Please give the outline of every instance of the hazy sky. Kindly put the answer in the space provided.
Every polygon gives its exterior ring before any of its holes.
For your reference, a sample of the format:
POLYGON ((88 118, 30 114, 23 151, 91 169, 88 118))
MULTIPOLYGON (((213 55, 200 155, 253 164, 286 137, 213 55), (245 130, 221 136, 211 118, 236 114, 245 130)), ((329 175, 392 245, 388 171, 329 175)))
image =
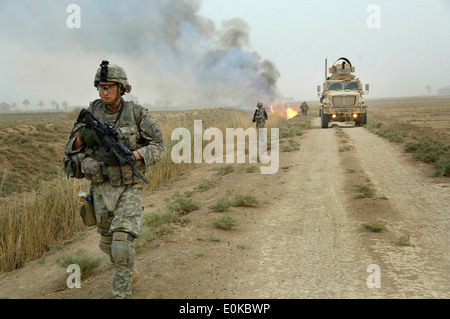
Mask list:
POLYGON ((450 86, 450 1, 446 0, 368 0, 209 0, 199 1, 177 0, 131 0, 125 1, 107 0, 39 0, 0 0, 0 102, 17 103, 20 107, 26 97, 34 107, 42 100, 48 107, 51 100, 66 101, 71 105, 85 105, 99 96, 93 85, 95 72, 103 59, 126 68, 133 93, 141 103, 161 103, 165 101, 177 105, 208 106, 234 106, 253 109, 257 100, 285 99, 304 100, 317 100, 316 87, 324 82, 324 60, 327 56, 329 66, 341 56, 350 59, 363 83, 370 83, 370 94, 366 98, 413 96, 427 94, 426 86, 430 85, 432 95, 440 88, 450 86), (70 8, 69 4, 76 4, 80 10, 70 8))

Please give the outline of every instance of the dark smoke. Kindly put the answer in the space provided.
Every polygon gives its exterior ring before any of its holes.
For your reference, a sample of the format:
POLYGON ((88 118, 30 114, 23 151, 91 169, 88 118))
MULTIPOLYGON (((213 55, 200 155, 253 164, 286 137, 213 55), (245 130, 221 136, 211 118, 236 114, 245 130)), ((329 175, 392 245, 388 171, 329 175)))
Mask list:
MULTIPOLYGON (((66 91, 65 95, 74 93, 75 97, 86 96, 85 86, 79 85, 87 80, 91 81, 101 60, 106 59, 125 68, 133 88, 132 93, 138 97, 141 103, 159 100, 171 105, 197 107, 230 106, 253 109, 258 100, 271 101, 278 98, 277 80, 281 76, 274 63, 264 59, 250 48, 250 28, 246 22, 238 18, 224 21, 219 28, 209 19, 199 14, 202 2, 191 0, 75 1, 56 1, 52 0, 30 1, 0 2, 0 18, 4 26, 8 26, 8 33, 2 31, 1 40, 27 55, 9 65, 6 76, 11 76, 11 85, 26 86, 37 95, 46 93, 53 84, 63 88, 62 78, 74 92, 66 91), (81 29, 71 30, 65 26, 66 8, 70 3, 77 3, 81 8, 81 29), (32 79, 16 75, 23 73, 40 75, 32 79), (70 75, 60 74, 61 70, 69 70, 70 75), (24 59, 28 69, 23 69, 24 59), (78 94, 79 87, 84 88, 78 94), (45 84, 45 88, 38 87, 45 84)), ((94 89, 89 82, 90 91, 94 89)))

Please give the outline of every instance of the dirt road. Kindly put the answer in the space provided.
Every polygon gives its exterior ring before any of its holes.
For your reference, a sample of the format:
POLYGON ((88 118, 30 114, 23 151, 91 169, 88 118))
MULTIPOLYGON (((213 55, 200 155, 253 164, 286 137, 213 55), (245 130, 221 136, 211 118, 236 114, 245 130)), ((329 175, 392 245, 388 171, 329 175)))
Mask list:
MULTIPOLYGON (((134 298, 402 298, 450 298, 450 256, 449 215, 450 191, 448 179, 432 178, 433 168, 414 161, 409 154, 403 153, 401 146, 390 143, 361 127, 351 127, 320 129, 320 118, 313 118, 313 127, 301 136, 290 138, 300 144, 300 150, 280 153, 280 170, 272 176, 245 172, 246 164, 234 164, 234 172, 219 177, 211 165, 202 164, 185 177, 145 199, 146 211, 163 210, 165 205, 164 199, 176 191, 189 192, 202 208, 187 215, 189 221, 182 226, 176 224, 172 233, 151 242, 138 252, 136 266, 141 274, 141 279, 133 288, 134 298), (212 220, 224 214, 211 211, 208 207, 228 193, 254 194, 260 201, 260 207, 232 207, 229 212, 237 221, 237 225, 229 231, 212 227, 212 220), (214 187, 201 193, 195 188, 203 178, 214 180, 214 187), (362 227, 362 223, 375 223, 383 223, 387 229, 381 232, 372 232, 362 227), (356 185, 372 189, 373 195, 369 198, 358 198, 361 194, 356 185)), ((50 254, 44 263, 36 261, 19 270, 0 276, 0 296, 12 298, 109 298, 113 267, 105 261, 97 274, 84 282, 79 290, 65 288, 67 273, 53 262, 57 257, 83 247, 94 255, 103 255, 98 249, 98 236, 93 229, 83 239, 69 245, 61 252, 50 254)))

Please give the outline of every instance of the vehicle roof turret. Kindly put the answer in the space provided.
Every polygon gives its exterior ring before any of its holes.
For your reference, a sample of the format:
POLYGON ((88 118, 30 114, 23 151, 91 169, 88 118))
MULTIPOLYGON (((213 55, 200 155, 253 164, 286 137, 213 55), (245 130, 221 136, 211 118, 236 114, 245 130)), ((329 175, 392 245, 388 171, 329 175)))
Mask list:
POLYGON ((351 73, 355 72, 355 68, 347 58, 343 57, 341 57, 334 63, 332 67, 329 68, 329 72, 331 73, 331 78, 330 76, 329 80, 351 80, 355 78, 355 74, 351 73), (342 62, 340 63, 337 62, 342 62))

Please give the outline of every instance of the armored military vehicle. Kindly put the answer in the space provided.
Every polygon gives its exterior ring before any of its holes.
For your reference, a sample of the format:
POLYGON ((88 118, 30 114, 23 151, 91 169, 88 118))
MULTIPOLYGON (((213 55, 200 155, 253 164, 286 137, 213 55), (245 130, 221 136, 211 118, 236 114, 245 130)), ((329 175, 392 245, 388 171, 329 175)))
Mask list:
POLYGON ((367 106, 364 101, 363 94, 368 94, 369 88, 369 84, 365 84, 365 90, 363 90, 362 84, 359 79, 354 75, 355 68, 347 58, 341 57, 334 63, 332 67, 327 70, 327 60, 325 60, 325 80, 322 91, 320 85, 316 87, 321 104, 319 112, 321 119, 321 128, 328 128, 330 122, 345 122, 352 121, 357 125, 363 125, 367 123, 367 106), (331 76, 326 75, 328 70, 331 74, 331 76))

